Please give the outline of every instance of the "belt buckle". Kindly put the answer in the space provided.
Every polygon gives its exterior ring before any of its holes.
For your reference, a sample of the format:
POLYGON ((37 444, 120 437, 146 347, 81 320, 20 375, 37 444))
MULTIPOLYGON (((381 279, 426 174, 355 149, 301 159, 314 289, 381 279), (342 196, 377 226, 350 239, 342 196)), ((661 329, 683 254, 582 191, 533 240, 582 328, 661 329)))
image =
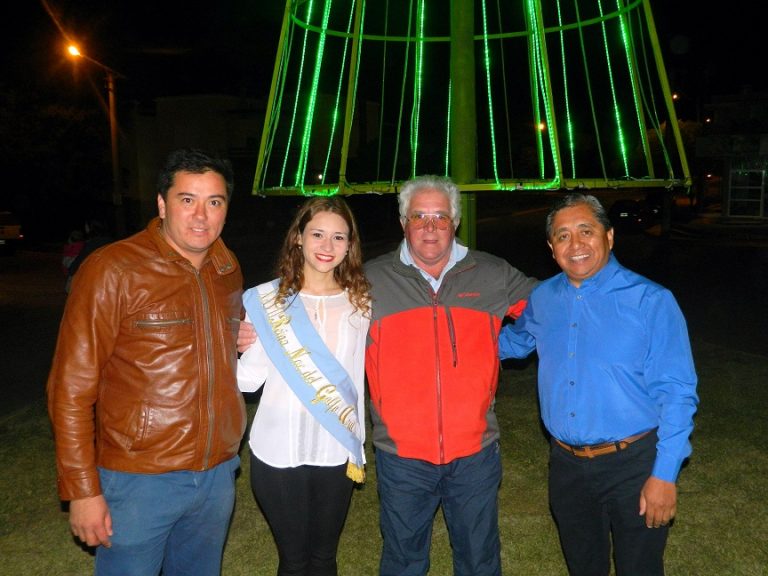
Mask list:
POLYGON ((618 451, 618 448, 615 443, 604 443, 599 445, 591 446, 584 446, 583 449, 585 454, 587 458, 594 458, 602 455, 614 453, 618 451))
POLYGON ((590 446, 586 445, 580 447, 574 447, 573 451, 575 455, 588 458, 593 458, 594 455, 590 446))
POLYGON ((557 442, 567 451, 578 457, 591 459, 600 456, 617 452, 626 447, 626 445, 622 446, 620 442, 607 442, 595 445, 572 446, 558 440, 557 442))

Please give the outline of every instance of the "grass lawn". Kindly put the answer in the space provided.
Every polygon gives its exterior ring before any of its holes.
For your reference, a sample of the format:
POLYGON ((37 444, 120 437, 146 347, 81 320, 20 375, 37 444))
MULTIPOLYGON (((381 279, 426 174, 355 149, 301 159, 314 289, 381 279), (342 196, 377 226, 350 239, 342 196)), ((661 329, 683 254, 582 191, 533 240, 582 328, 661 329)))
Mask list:
MULTIPOLYGON (((764 518, 768 508, 768 451, 764 445, 768 434, 768 356, 742 353, 694 341, 701 401, 693 439, 694 452, 679 481, 678 517, 672 529, 666 555, 668 576, 755 576, 768 574, 768 534, 764 518)), ((2 573, 25 576, 84 575, 92 573, 93 557, 74 542, 55 492, 55 471, 52 436, 42 401, 0 416, 0 455, 5 466, 0 482, 0 553, 2 573)), ((537 414, 535 366, 531 364, 504 369, 496 406, 501 425, 504 478, 500 493, 502 553, 505 574, 554 576, 566 574, 554 525, 547 506, 546 475, 548 445, 537 414)), ((271 535, 249 489, 247 447, 244 442, 242 452, 243 470, 237 481, 237 505, 224 558, 223 574, 227 576, 276 574, 276 554, 271 535)), ((376 575, 380 548, 375 470, 369 447, 368 482, 355 493, 339 552, 339 571, 342 576, 376 575)), ((450 549, 443 520, 439 512, 434 527, 431 575, 446 576, 452 574, 450 549)), ((256 406, 248 405, 251 416, 256 406)))

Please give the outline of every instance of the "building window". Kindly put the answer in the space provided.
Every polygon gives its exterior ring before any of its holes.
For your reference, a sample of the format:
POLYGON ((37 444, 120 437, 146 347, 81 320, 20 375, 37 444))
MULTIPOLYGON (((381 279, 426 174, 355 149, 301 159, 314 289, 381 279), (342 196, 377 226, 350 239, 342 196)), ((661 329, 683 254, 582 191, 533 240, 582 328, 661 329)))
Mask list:
POLYGON ((730 179, 728 209, 728 216, 759 217, 767 216, 766 211, 766 170, 744 170, 740 169, 730 171, 730 179))

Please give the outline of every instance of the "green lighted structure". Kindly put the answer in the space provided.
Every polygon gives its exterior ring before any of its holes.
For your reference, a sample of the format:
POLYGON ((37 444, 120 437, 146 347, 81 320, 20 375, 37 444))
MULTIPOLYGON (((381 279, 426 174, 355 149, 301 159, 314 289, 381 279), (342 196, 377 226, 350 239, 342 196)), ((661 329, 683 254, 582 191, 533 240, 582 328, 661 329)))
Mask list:
POLYGON ((450 175, 466 195, 465 206, 471 211, 474 191, 689 187, 691 181, 649 0, 375 0, 287 0, 258 156, 253 192, 262 195, 297 195, 379 193, 396 192, 401 181, 425 173, 450 175))

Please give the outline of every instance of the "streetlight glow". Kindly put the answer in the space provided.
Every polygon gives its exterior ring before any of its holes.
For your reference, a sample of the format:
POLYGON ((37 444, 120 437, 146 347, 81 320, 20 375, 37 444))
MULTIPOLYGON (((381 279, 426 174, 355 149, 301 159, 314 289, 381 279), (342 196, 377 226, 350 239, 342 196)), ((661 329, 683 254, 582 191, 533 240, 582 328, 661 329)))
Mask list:
POLYGON ((80 51, 73 43, 67 46, 67 52, 74 58, 82 58, 104 70, 106 74, 108 98, 108 112, 110 133, 112 175, 113 184, 112 193, 112 202, 115 213, 114 227, 118 237, 124 233, 124 216, 122 208, 122 197, 119 180, 118 132, 116 112, 116 98, 115 77, 124 78, 123 75, 80 51))

